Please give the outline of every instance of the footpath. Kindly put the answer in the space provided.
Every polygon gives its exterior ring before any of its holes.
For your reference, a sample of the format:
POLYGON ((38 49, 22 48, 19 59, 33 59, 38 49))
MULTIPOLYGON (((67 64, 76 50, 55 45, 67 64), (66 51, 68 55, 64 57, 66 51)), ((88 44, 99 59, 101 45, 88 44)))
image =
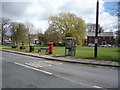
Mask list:
POLYGON ((53 56, 45 55, 37 53, 32 53, 22 52, 10 50, 2 49, 0 49, 1 50, 5 52, 15 53, 18 54, 30 56, 34 57, 47 59, 50 60, 59 61, 73 63, 83 64, 94 65, 103 66, 116 67, 120 67, 120 63, 119 62, 107 61, 99 60, 85 59, 79 59, 81 58, 78 59, 69 57, 59 56, 53 56))

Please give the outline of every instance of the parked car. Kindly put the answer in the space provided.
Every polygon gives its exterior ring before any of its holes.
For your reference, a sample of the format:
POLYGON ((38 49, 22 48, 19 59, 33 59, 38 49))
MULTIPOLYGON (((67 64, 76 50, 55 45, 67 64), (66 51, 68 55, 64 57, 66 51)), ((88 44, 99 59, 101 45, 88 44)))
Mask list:
POLYGON ((116 46, 120 47, 120 43, 119 45, 116 46))
POLYGON ((31 46, 36 46, 38 44, 33 44, 32 42, 31 46))
POLYGON ((10 45, 14 42, 10 41, 6 41, 8 40, 4 41, 3 40, 3 44, 8 45, 10 45))
POLYGON ((93 47, 96 45, 94 44, 88 44, 88 46, 93 47))
POLYGON ((100 47, 106 47, 106 45, 100 45, 100 47))
POLYGON ((112 47, 113 46, 109 44, 105 45, 108 47, 112 47))
POLYGON ((104 44, 106 45, 100 45, 100 47, 112 47, 112 45, 108 44, 104 44))

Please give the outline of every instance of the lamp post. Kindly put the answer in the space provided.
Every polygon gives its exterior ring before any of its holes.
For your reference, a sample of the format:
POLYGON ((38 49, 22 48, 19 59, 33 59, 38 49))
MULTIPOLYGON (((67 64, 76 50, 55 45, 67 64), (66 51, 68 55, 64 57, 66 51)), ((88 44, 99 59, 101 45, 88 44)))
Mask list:
POLYGON ((98 57, 97 56, 97 50, 98 38, 98 24, 99 12, 99 0, 97 0, 96 13, 96 26, 95 37, 95 41, 94 54, 94 58, 98 57))

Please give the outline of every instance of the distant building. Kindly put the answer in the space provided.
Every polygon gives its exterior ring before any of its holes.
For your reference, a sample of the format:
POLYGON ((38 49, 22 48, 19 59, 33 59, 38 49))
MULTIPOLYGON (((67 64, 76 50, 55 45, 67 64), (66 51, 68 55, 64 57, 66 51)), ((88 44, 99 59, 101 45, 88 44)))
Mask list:
POLYGON ((38 42, 38 35, 36 34, 30 34, 30 40, 31 38, 30 42, 33 44, 37 44, 35 43, 38 42))
POLYGON ((5 40, 10 41, 11 41, 11 37, 6 35, 4 36, 3 37, 3 41, 7 41, 5 40))
MULTIPOLYGON (((116 39, 115 41, 113 32, 101 32, 103 33, 98 33, 98 45, 102 45, 109 44, 113 45, 116 44, 116 39)), ((90 43, 94 44, 95 38, 95 33, 91 32, 87 32, 86 36, 87 34, 87 44, 91 44, 90 43)))

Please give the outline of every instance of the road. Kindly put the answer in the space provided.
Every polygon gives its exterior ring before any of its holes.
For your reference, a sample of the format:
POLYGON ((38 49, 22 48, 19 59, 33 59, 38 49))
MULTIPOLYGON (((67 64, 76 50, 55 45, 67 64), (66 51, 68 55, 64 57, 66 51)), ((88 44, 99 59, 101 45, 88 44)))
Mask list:
POLYGON ((64 62, 47 60, 42 58, 38 58, 29 56, 22 55, 11 53, 6 52, 2 52, 2 57, 0 60, 2 60, 2 87, 5 88, 118 88, 118 68, 104 67, 78 64, 64 62))

